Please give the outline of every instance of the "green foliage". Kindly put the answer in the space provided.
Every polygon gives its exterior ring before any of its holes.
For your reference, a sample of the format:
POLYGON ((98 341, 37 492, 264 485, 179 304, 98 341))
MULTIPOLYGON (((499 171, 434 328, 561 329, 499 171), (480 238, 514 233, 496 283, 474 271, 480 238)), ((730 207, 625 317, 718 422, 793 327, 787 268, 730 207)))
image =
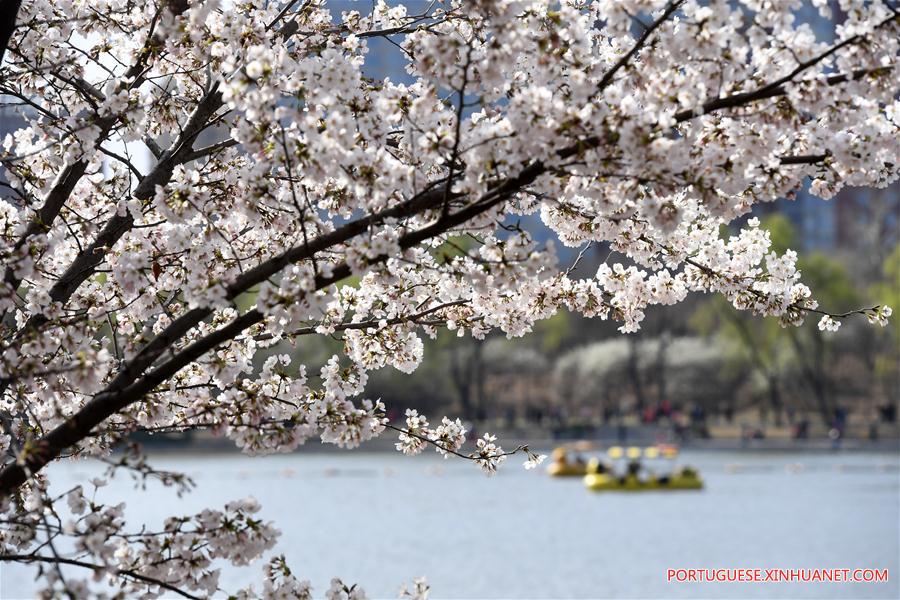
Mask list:
POLYGON ((257 287, 241 294, 234 299, 234 303, 238 310, 242 312, 249 310, 255 306, 259 291, 257 287))
MULTIPOLYGON (((857 397, 878 392, 860 385, 858 370, 852 375, 854 383, 847 389, 846 379, 850 369, 869 368, 869 379, 874 374, 885 390, 898 387, 898 347, 900 347, 900 321, 892 319, 888 343, 879 340, 879 330, 861 322, 858 316, 851 317, 837 334, 827 334, 817 330, 818 315, 810 313, 802 327, 782 328, 774 318, 762 319, 745 312, 736 310, 719 296, 704 302, 688 321, 692 330, 722 345, 725 371, 752 372, 750 382, 757 398, 783 401, 789 395, 802 406, 815 406, 827 421, 835 402, 839 401, 841 380, 846 389, 857 397)), ((802 281, 810 287, 813 296, 827 312, 841 313, 867 306, 887 305, 900 308, 900 248, 894 249, 883 265, 883 280, 860 292, 859 278, 862 275, 851 272, 837 256, 819 251, 800 255, 797 262, 802 281)), ((774 215, 763 220, 761 227, 769 232, 773 252, 783 254, 788 249, 796 249, 799 240, 792 224, 784 215, 774 215)))
POLYGON ((767 217, 761 222, 761 227, 769 231, 772 250, 779 254, 783 254, 786 250, 797 247, 797 237, 795 229, 787 217, 781 214, 775 214, 767 217))
POLYGON ((443 262, 449 262, 454 258, 469 253, 479 245, 478 241, 473 237, 469 235, 455 236, 450 238, 432 251, 432 255, 439 260, 443 262))
POLYGON ((844 311, 859 307, 862 300, 856 290, 843 263, 822 253, 817 252, 806 256, 798 261, 798 265, 801 271, 803 280, 811 288, 813 295, 821 305, 832 311, 844 311))
POLYGON ((541 350, 546 353, 551 354, 559 351, 572 334, 572 317, 568 312, 560 311, 550 318, 539 322, 535 327, 534 335, 537 339, 541 350))
POLYGON ((890 306, 894 312, 888 327, 891 333, 894 354, 900 351, 900 311, 900 274, 900 245, 898 245, 885 260, 882 266, 882 280, 872 285, 869 290, 870 295, 876 304, 890 306))

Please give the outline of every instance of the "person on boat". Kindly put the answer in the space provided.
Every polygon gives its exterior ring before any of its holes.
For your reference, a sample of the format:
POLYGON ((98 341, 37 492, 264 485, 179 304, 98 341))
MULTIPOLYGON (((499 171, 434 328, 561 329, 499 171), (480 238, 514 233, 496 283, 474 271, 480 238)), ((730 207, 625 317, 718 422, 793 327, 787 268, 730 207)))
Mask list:
POLYGON ((619 482, 624 485, 628 481, 632 479, 638 482, 642 481, 639 476, 643 467, 638 459, 633 459, 627 463, 625 474, 619 477, 619 482))
POLYGON ((552 457, 554 462, 563 465, 567 464, 567 453, 565 449, 561 447, 559 447, 553 450, 552 457))
POLYGON ((699 476, 697 470, 689 466, 686 466, 681 469, 679 474, 681 478, 688 479, 695 479, 699 476))
POLYGON ((587 468, 587 474, 595 474, 604 475, 608 473, 611 473, 611 469, 608 464, 607 464, 598 458, 592 458, 588 461, 587 468))

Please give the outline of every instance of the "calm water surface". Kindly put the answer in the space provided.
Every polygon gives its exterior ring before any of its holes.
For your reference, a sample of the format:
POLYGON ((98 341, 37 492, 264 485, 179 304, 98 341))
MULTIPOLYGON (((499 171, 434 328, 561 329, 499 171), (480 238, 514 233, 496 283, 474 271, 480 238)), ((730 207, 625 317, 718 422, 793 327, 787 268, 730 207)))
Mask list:
MULTIPOLYGON (((283 534, 278 550, 285 553, 293 570, 324 594, 332 575, 361 584, 372 598, 395 598, 401 583, 426 574, 435 598, 900 598, 900 458, 894 454, 760 454, 716 452, 684 453, 679 462, 699 467, 708 487, 701 492, 625 494, 587 492, 579 479, 556 479, 518 467, 518 457, 495 477, 486 478, 470 463, 430 455, 408 458, 398 454, 351 453, 301 454, 263 458, 158 456, 156 467, 185 471, 196 480, 199 489, 182 499, 156 486, 146 493, 133 491, 128 477, 122 475, 101 491, 108 497, 125 496, 129 522, 156 526, 169 514, 186 514, 252 494, 263 504, 263 517, 276 521, 283 534), (678 584, 665 582, 666 568, 889 568, 890 583, 678 584)), ((35 589, 28 568, 0 566, 0 598, 29 598, 35 589)), ((54 469, 55 487, 60 490, 99 474, 103 470, 86 461, 54 469)), ((261 580, 259 567, 224 570, 221 585, 228 590, 261 580)))

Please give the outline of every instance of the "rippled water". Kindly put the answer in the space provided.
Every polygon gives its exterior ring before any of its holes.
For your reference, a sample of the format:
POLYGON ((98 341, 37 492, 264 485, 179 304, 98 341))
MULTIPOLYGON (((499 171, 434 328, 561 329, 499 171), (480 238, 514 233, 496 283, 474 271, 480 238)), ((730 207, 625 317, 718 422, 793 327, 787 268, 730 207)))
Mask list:
MULTIPOLYGON (((711 452, 685 453, 679 461, 699 467, 708 485, 702 492, 624 494, 587 492, 578 479, 559 480, 509 464, 494 478, 484 477, 473 465, 456 460, 444 461, 433 455, 411 458, 400 455, 353 452, 282 456, 252 459, 232 455, 217 457, 158 457, 155 465, 187 472, 199 483, 197 491, 182 499, 153 487, 151 493, 132 492, 127 476, 112 482, 103 492, 127 497, 129 522, 157 524, 168 514, 185 514, 251 494, 263 504, 263 516, 276 521, 283 532, 280 547, 295 572, 310 580, 321 596, 333 574, 362 585, 372 597, 395 597, 401 583, 426 574, 436 598, 674 598, 679 597, 900 598, 900 461, 896 454, 762 454, 711 452), (667 567, 720 568, 889 568, 892 581, 878 584, 817 583, 767 584, 674 584, 664 580, 667 567)), ((29 569, 5 565, 0 566, 0 597, 29 597, 34 591, 29 569)), ((88 462, 55 468, 57 490, 96 475, 100 470, 88 462)), ((224 571, 221 585, 230 590, 260 580, 258 567, 224 571)))

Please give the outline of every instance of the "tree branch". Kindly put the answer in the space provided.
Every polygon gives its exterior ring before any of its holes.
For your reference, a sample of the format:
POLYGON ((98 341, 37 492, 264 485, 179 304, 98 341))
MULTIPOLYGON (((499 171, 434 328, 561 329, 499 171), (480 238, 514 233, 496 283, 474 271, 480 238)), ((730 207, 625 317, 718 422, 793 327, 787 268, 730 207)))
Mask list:
POLYGON ((3 0, 0 4, 0 64, 1 64, 10 39, 15 29, 17 15, 21 4, 21 0, 3 0))
MULTIPOLYGON (((857 34, 834 45, 824 52, 804 62, 799 63, 797 67, 788 74, 753 91, 735 94, 728 96, 711 100, 705 103, 698 109, 691 109, 675 113, 676 122, 682 122, 704 114, 727 108, 733 108, 764 99, 786 95, 785 84, 789 83, 799 74, 816 65, 846 46, 859 43, 865 40, 866 36, 862 34, 857 34)), ((879 67, 874 69, 864 69, 845 74, 831 76, 825 79, 827 85, 836 85, 847 81, 859 79, 866 75, 889 72, 895 67, 892 65, 879 67)), ((885 19, 875 26, 875 30, 882 28, 893 22, 900 20, 900 16, 895 11, 892 16, 885 19)))
MULTIPOLYGON (((62 557, 55 557, 35 555, 0 554, 0 561, 29 563, 38 562, 76 566, 97 571, 105 571, 110 568, 104 566, 62 557)), ((143 575, 135 571, 126 569, 112 569, 117 575, 123 575, 142 582, 160 587, 192 600, 202 600, 202 597, 191 594, 178 588, 173 585, 159 579, 143 575)))
POLYGON ((618 71, 628 64, 631 60, 645 45, 655 30, 659 28, 684 2, 684 0, 674 0, 667 5, 661 16, 645 29, 640 37, 626 54, 621 57, 609 70, 605 72, 598 84, 596 94, 605 90, 612 81, 618 71))

